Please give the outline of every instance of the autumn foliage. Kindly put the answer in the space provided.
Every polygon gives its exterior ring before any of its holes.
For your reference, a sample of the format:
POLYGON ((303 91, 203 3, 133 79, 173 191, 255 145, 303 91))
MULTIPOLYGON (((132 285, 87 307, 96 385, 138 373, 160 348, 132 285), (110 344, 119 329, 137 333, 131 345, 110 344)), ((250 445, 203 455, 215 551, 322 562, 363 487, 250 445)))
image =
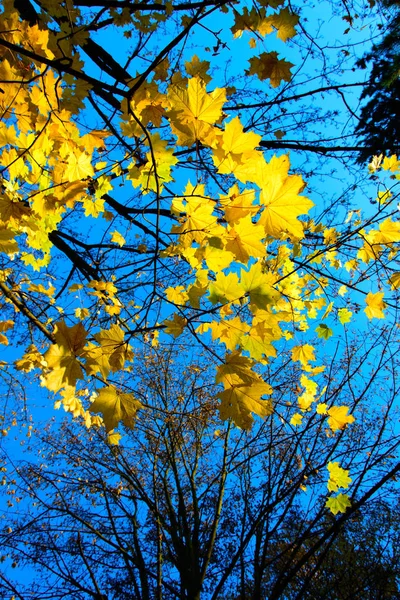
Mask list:
MULTIPOLYGON (((28 375, 31 371, 40 375, 41 385, 53 394, 55 403, 83 420, 87 427, 105 427, 111 444, 118 444, 124 426, 133 427, 138 414, 149 419, 145 398, 138 396, 130 383, 135 371, 135 351, 181 339, 207 349, 215 371, 220 418, 249 431, 255 418, 266 419, 274 410, 274 390, 270 374, 288 360, 296 369, 291 383, 289 430, 305 427, 311 418, 325 424, 322 435, 334 436, 352 425, 358 416, 329 392, 324 342, 353 323, 356 313, 367 317, 359 327, 368 329, 368 320, 385 319, 396 307, 400 277, 394 260, 400 233, 396 196, 388 188, 399 176, 400 164, 396 157, 375 157, 368 170, 383 182, 373 209, 364 212, 359 204, 332 225, 307 190, 302 176, 292 171, 289 154, 266 152, 262 129, 251 125, 255 109, 245 104, 243 92, 222 83, 211 61, 201 60, 180 43, 211 15, 218 15, 232 45, 247 35, 254 50, 245 74, 257 90, 273 90, 291 81, 294 65, 274 51, 263 50, 270 37, 285 42, 296 36, 299 18, 285 2, 260 2, 257 9, 216 2, 177 4, 162 2, 154 8, 122 2, 42 0, 26 6, 6 0, 0 18, 0 109, 1 180, 0 225, 2 321, 1 342, 6 345, 22 338, 27 350, 14 361, 16 369, 28 375), (131 43, 126 53, 113 54, 117 39, 131 43)), ((334 514, 345 511, 351 502, 344 491, 352 480, 338 460, 329 463, 328 506, 334 514)))

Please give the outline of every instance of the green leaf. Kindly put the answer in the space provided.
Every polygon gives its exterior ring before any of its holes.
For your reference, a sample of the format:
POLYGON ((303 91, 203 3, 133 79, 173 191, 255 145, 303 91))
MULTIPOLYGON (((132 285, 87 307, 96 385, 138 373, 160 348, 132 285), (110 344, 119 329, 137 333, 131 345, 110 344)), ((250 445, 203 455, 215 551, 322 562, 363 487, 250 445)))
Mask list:
POLYGON ((316 329, 315 331, 317 332, 318 337, 327 340, 333 335, 333 331, 325 324, 321 323, 316 329))
POLYGON ((343 324, 347 323, 351 321, 352 315, 353 313, 349 310, 345 308, 342 308, 338 310, 338 317, 341 324, 343 324))
POLYGON ((340 494, 335 497, 330 497, 327 501, 325 506, 335 515, 339 512, 345 513, 347 508, 351 506, 350 500, 347 494, 340 494))

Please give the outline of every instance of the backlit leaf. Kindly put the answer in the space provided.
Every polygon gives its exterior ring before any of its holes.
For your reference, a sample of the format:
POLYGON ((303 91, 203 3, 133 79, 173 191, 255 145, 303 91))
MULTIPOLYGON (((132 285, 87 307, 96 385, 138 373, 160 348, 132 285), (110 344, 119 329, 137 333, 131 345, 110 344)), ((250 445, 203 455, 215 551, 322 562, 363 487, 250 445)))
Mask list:
POLYGON ((117 244, 121 247, 125 245, 126 244, 126 240, 125 239, 118 231, 115 231, 111 233, 111 241, 117 244))
POLYGON ((292 361, 299 361, 303 365, 308 365, 308 361, 315 361, 314 351, 315 352, 314 347, 308 344, 297 346, 292 349, 292 361))
POLYGON ((77 154, 72 152, 67 160, 67 167, 64 172, 64 176, 67 181, 73 182, 77 180, 85 179, 94 175, 94 171, 91 162, 91 156, 83 152, 77 154))
POLYGON ((327 501, 325 506, 335 515, 340 512, 345 513, 347 508, 352 506, 348 495, 342 493, 335 497, 330 497, 327 501))
POLYGON ((345 308, 342 308, 338 310, 338 316, 340 323, 345 324, 351 321, 352 315, 353 313, 349 310, 345 308))
POLYGON ((327 484, 328 490, 331 492, 336 492, 340 488, 346 489, 351 484, 352 480, 349 476, 349 470, 344 469, 340 467, 339 462, 329 462, 327 468, 329 472, 329 480, 327 484))
POLYGON ((222 115, 222 107, 226 100, 226 94, 224 89, 216 89, 209 94, 206 92, 205 83, 198 75, 189 80, 187 89, 176 85, 169 86, 168 97, 171 107, 170 117, 172 130, 177 136, 179 145, 192 145, 197 139, 208 146, 215 146, 215 137, 214 124, 218 122, 222 115))
POLYGON ((329 415, 328 424, 333 432, 344 428, 348 424, 352 424, 355 420, 354 416, 348 414, 349 407, 345 406, 334 406, 327 410, 327 414, 329 415))
POLYGON ((176 338, 182 334, 185 327, 188 321, 183 317, 175 312, 172 319, 168 319, 163 322, 163 325, 165 325, 165 332, 172 335, 176 338))
POLYGON ((220 415, 222 419, 232 419, 237 426, 243 429, 250 429, 253 421, 252 413, 264 418, 273 412, 272 404, 270 400, 263 400, 263 396, 271 393, 271 389, 269 385, 264 383, 254 383, 249 386, 240 384, 229 387, 216 396, 221 400, 220 415))
POLYGON ((328 326, 323 323, 321 323, 316 329, 316 330, 318 337, 327 340, 333 335, 333 331, 328 326))
POLYGON ((116 428, 121 421, 129 428, 133 428, 137 411, 142 408, 141 402, 135 398, 133 394, 122 392, 113 386, 108 386, 100 389, 95 400, 90 407, 90 413, 101 413, 107 432, 109 432, 116 428))
POLYGON ((278 53, 274 51, 268 53, 264 52, 258 57, 252 57, 250 60, 250 69, 246 72, 250 75, 256 74, 260 80, 264 80, 269 79, 272 87, 275 88, 279 86, 283 81, 289 82, 291 80, 292 76, 290 69, 294 66, 292 63, 278 58, 278 53))
POLYGON ((369 319, 376 318, 382 319, 385 318, 383 311, 387 305, 383 301, 384 293, 378 292, 376 293, 368 293, 366 300, 367 308, 363 310, 369 319))
POLYGON ((295 25, 299 22, 299 16, 291 12, 288 8, 282 8, 279 12, 268 17, 266 21, 268 25, 272 25, 277 31, 277 37, 284 42, 296 35, 295 25))

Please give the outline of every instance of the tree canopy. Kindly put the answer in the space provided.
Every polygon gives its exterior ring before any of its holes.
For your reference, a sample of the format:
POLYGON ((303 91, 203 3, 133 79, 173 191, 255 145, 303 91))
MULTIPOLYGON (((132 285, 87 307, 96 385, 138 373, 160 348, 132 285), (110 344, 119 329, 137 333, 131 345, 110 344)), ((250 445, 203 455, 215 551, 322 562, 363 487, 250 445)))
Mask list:
MULTIPOLYGON (((137 393, 147 393, 147 402, 154 408, 153 419, 139 419, 134 430, 127 430, 119 446, 109 445, 103 429, 86 429, 70 421, 50 424, 43 428, 33 425, 25 429, 26 458, 22 461, 8 457, 2 490, 9 504, 7 519, 0 534, 1 549, 0 592, 4 598, 18 589, 19 598, 62 599, 156 599, 307 598, 316 600, 366 598, 393 600, 398 596, 400 571, 398 494, 391 476, 397 465, 392 454, 399 445, 398 437, 389 435, 389 412, 384 415, 370 402, 362 422, 332 437, 316 434, 320 425, 314 422, 296 432, 287 430, 291 409, 285 406, 285 385, 275 398, 277 408, 268 420, 257 420, 250 433, 221 422, 217 412, 216 388, 205 356, 178 345, 136 355, 137 393), (325 493, 348 486, 350 468, 355 494, 350 508, 338 517, 325 510, 325 493), (185 370, 175 368, 182 352, 188 353, 189 365, 185 370), (344 456, 348 470, 339 468, 339 458, 344 456)), ((382 380, 376 369, 353 376, 353 385, 370 399, 378 395, 382 380)), ((332 385, 345 383, 338 373, 332 377, 332 385)), ((391 361, 389 349, 380 348, 386 360, 391 361)))
MULTIPOLYGON (((339 42, 323 35, 312 5, 298 7, 280 0, 249 3, 216 1, 136 3, 127 0, 3 1, 0 17, 0 139, 1 151, 0 246, 1 342, 9 352, 0 367, 6 399, 21 392, 27 405, 4 403, 3 432, 6 436, 25 416, 33 395, 49 398, 46 418, 61 406, 89 431, 85 444, 99 436, 109 454, 120 458, 136 433, 161 422, 169 444, 187 428, 202 446, 234 429, 240 440, 240 453, 257 453, 269 432, 268 463, 277 459, 276 496, 267 502, 285 515, 297 500, 296 511, 304 511, 298 495, 310 488, 318 524, 327 511, 337 516, 311 554, 384 487, 400 472, 397 433, 393 420, 398 388, 398 310, 400 221, 397 196, 400 162, 389 144, 375 157, 375 140, 358 141, 354 130, 363 131, 358 94, 371 95, 357 62, 381 35, 385 14, 375 2, 325 3, 333 24, 341 28, 339 42), (180 351, 162 374, 165 387, 171 377, 203 372, 202 389, 212 388, 212 400, 196 391, 199 407, 187 407, 187 387, 167 407, 161 394, 154 396, 142 365, 158 357, 160 368, 172 347, 180 351), (324 486, 318 474, 315 487, 305 483, 324 469, 324 486), (372 156, 368 167, 356 166, 356 159, 372 156), (302 465, 295 477, 293 458, 299 455, 302 465), (199 410, 206 424, 189 421, 199 410), (280 487, 288 479, 288 486, 281 502, 280 487), (179 433, 169 427, 178 418, 179 433), (285 459, 279 461, 278 439, 285 459)), ((237 554, 232 572, 259 535, 243 515, 242 557, 237 554)), ((289 586, 290 570, 282 571, 268 593, 275 599, 289 586)), ((309 554, 300 541, 293 568, 298 573, 309 554)), ((264 515, 258 503, 267 490, 261 486, 248 513, 264 515)), ((152 452, 153 436, 143 432, 144 454, 152 452)), ((215 539, 203 565, 214 561, 215 539)), ((197 581, 196 595, 205 581, 206 568, 197 581)), ((259 577, 254 598, 266 583, 259 577)), ((267 552, 258 556, 265 570, 267 552)), ((316 537, 306 526, 308 541, 316 537)), ((177 473, 186 468, 183 457, 177 473)), ((385 118, 391 124, 391 106, 385 118)))
POLYGON ((399 152, 399 137, 398 120, 394 117, 399 111, 399 91, 400 57, 399 50, 400 28, 400 3, 392 0, 382 0, 382 4, 388 11, 388 18, 385 25, 383 38, 378 43, 374 44, 372 50, 360 59, 358 65, 364 68, 371 63, 371 69, 368 82, 362 93, 362 99, 369 98, 369 100, 363 107, 360 114, 360 121, 357 126, 357 130, 365 139, 367 146, 359 155, 359 162, 370 159, 373 154, 378 155, 382 153, 399 152))

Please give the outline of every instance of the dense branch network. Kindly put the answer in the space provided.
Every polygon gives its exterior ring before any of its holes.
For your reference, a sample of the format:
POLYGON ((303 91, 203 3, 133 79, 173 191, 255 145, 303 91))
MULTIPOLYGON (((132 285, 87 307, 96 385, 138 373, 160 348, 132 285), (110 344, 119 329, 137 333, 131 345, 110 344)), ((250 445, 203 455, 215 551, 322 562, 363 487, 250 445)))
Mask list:
MULTIPOLYGON (((89 426, 104 426, 114 444, 119 439, 118 426, 131 427, 147 401, 137 396, 130 382, 136 353, 143 345, 153 347, 188 335, 195 345, 206 350, 215 370, 220 417, 248 431, 256 418, 267 419, 274 413, 276 389, 271 372, 280 372, 285 362, 296 364, 296 398, 288 423, 294 429, 304 421, 324 423, 332 436, 339 435, 354 423, 357 401, 350 405, 336 394, 328 395, 322 340, 328 340, 361 313, 365 328, 374 330, 375 320, 396 319, 399 279, 396 246, 400 240, 396 185, 400 166, 396 156, 376 156, 357 181, 381 181, 368 210, 333 191, 323 206, 304 194, 304 172, 312 178, 325 168, 341 180, 343 163, 367 150, 351 136, 358 111, 353 95, 364 83, 339 79, 350 58, 328 59, 329 43, 319 47, 289 4, 247 6, 222 2, 146 4, 126 2, 39 2, 8 3, 0 17, 1 155, 3 197, 0 204, 1 284, 5 315, 1 330, 31 343, 15 367, 27 373, 37 368, 43 385, 71 412, 89 426), (219 66, 233 46, 249 58, 240 76, 219 66), (307 71, 316 55, 322 56, 321 74, 310 83, 307 71), (279 56, 289 41, 298 66, 279 56), (340 98, 341 108, 324 106, 325 98, 340 98), (338 134, 335 118, 351 122, 338 134), (199 56, 186 49, 199 43, 199 56), (285 150, 292 150, 294 168, 285 150), (321 133, 329 118, 331 129, 321 133)), ((345 493, 327 499, 331 512, 344 512, 351 502, 345 493)), ((363 188, 348 184, 351 192, 363 188)))

